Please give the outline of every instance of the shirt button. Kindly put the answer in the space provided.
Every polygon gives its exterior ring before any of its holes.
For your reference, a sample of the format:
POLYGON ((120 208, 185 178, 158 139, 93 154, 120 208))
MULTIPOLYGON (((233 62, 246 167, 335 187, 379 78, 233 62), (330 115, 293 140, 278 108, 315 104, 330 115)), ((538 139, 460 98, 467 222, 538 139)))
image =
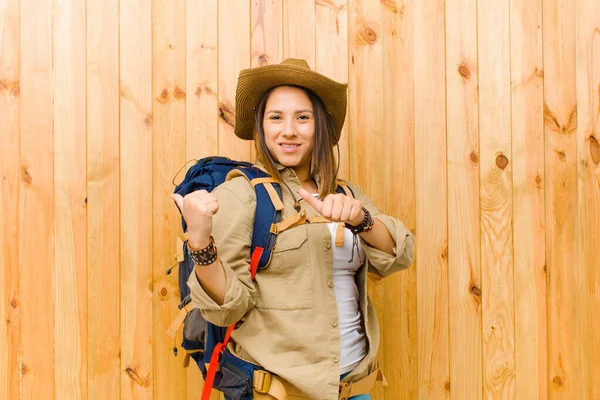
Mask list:
POLYGON ((331 243, 327 242, 326 242, 324 246, 325 246, 326 249, 330 249, 331 247, 331 243))
POLYGON ((339 361, 339 357, 335 356, 334 358, 333 356, 333 361, 334 363, 338 363, 339 361))
POLYGON ((327 285, 329 288, 333 288, 333 283, 332 281, 328 281, 327 284, 327 285))
POLYGON ((337 320, 333 320, 331 323, 332 327, 337 327, 338 323, 337 320))

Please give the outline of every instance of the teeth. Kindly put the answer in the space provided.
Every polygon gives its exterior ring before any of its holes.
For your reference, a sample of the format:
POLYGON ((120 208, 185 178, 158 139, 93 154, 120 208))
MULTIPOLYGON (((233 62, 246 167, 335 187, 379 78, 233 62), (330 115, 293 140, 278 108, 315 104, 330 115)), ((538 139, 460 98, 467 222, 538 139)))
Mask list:
POLYGON ((294 148, 299 146, 297 145, 289 145, 283 144, 280 146, 288 148, 294 148))

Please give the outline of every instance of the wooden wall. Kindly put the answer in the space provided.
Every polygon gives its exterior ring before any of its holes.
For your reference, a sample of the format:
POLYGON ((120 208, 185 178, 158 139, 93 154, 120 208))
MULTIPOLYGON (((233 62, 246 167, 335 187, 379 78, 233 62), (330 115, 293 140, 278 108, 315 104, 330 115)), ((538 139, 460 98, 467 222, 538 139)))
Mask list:
POLYGON ((304 57, 316 71, 349 83, 349 115, 341 140, 342 175, 362 185, 382 209, 404 221, 417 234, 416 267, 388 279, 369 284, 383 329, 381 359, 390 387, 374 389, 374 399, 599 399, 600 391, 600 1, 587 0, 0 0, 0 399, 166 399, 199 398, 201 380, 195 368, 182 369, 182 357, 172 357, 172 342, 164 333, 178 308, 177 278, 163 273, 175 261, 180 222, 170 197, 177 172, 188 160, 214 154, 252 160, 253 149, 233 135, 235 86, 239 69, 280 62, 285 57, 304 57))

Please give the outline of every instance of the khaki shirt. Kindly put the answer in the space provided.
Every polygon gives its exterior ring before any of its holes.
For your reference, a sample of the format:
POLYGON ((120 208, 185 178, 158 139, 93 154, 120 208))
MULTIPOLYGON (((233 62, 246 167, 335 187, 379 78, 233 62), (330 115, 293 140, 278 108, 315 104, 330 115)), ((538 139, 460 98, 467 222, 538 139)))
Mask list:
MULTIPOLYGON (((244 318, 244 323, 232 333, 236 354, 249 361, 261 366, 284 379, 312 399, 338 400, 340 373, 340 337, 336 299, 333 285, 332 238, 326 223, 306 224, 279 233, 270 263, 266 269, 259 270, 253 283, 249 271, 251 242, 256 203, 255 190, 244 177, 237 177, 219 186, 214 192, 219 198, 219 210, 213 219, 213 235, 226 277, 224 304, 220 306, 211 299, 202 288, 194 272, 188 281, 194 306, 200 309, 205 318, 215 325, 228 326, 244 318)), ((358 270, 355 278, 359 292, 359 303, 369 347, 368 355, 344 381, 351 381, 367 375, 372 370, 380 339, 376 314, 367 293, 367 271, 383 277, 407 268, 413 263, 414 235, 398 220, 381 213, 358 186, 349 184, 355 196, 372 215, 386 226, 396 244, 394 256, 374 248, 361 239, 361 243, 366 255, 366 263, 358 270)), ((279 166, 282 177, 296 197, 301 184, 293 170, 279 166)), ((282 220, 296 212, 293 206, 294 200, 285 185, 281 185, 284 205, 282 220)), ((302 199, 301 204, 309 217, 317 215, 314 209, 302 199)))

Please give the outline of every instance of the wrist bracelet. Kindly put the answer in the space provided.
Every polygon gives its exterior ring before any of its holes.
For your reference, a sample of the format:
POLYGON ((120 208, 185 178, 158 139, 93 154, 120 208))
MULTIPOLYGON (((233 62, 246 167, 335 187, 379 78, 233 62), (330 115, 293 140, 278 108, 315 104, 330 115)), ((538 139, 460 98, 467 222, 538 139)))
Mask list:
POLYGON ((217 258, 217 254, 216 250, 212 236, 211 235, 209 244, 207 247, 198 250, 190 248, 189 242, 187 248, 188 254, 191 259, 195 264, 205 266, 209 265, 215 262, 217 258))
POLYGON ((345 227, 351 231, 355 235, 372 230, 374 223, 374 221, 369 211, 364 207, 362 209, 365 214, 363 221, 358 225, 354 226, 347 223, 345 223, 345 227))

